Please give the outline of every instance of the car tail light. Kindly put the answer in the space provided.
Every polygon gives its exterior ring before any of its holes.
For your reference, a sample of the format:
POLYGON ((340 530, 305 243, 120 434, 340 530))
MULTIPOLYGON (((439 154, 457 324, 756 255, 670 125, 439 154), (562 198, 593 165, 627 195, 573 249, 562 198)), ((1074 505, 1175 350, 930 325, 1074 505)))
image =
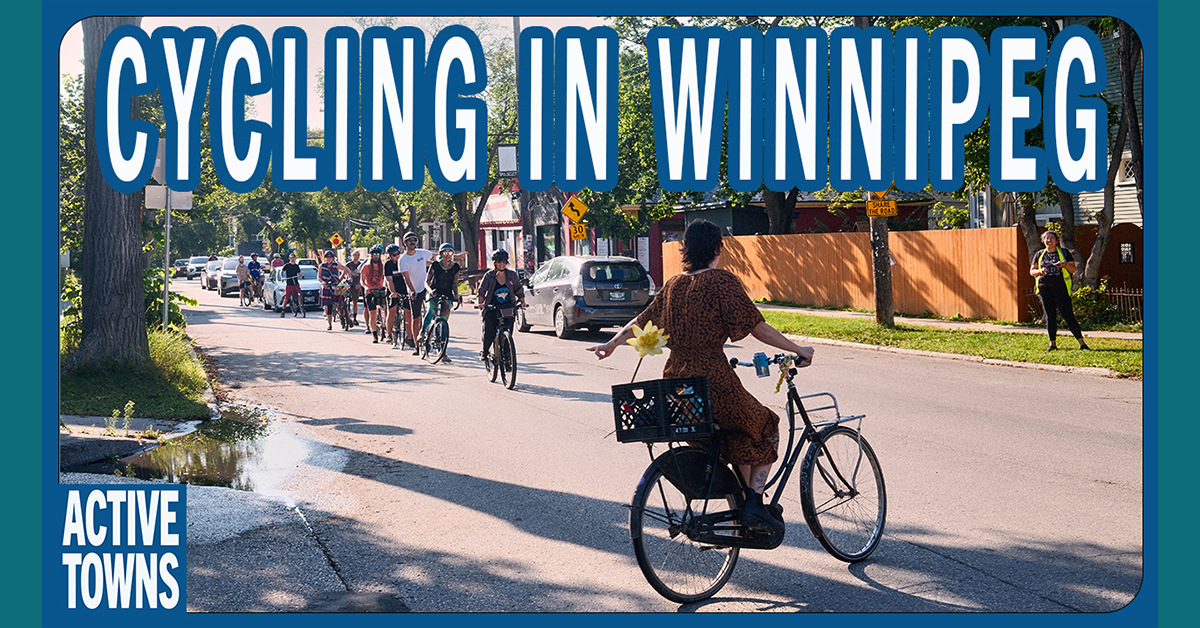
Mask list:
POLYGON ((575 276, 572 281, 571 285, 572 295, 576 297, 580 297, 584 296, 584 290, 582 286, 582 274, 575 276))
POLYGON ((657 289, 656 285, 652 277, 648 276, 649 283, 649 287, 648 294, 651 297, 655 296, 657 289))

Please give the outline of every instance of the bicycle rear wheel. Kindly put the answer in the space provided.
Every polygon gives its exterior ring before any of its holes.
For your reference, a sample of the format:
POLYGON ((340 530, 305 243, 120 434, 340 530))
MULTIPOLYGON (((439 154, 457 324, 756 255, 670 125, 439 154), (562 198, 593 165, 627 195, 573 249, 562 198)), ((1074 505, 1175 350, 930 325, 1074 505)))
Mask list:
POLYGON ((873 450, 859 432, 846 426, 831 426, 820 432, 818 441, 809 446, 801 467, 801 506, 808 526, 821 545, 834 557, 847 562, 856 562, 867 558, 877 547, 882 535, 886 514, 886 496, 883 475, 873 450))
POLYGON ((496 340, 494 341, 485 361, 485 366, 488 370, 490 382, 495 382, 499 375, 500 371, 500 357, 499 342, 500 338, 498 334, 496 340))
POLYGON ((517 369, 515 345, 510 332, 504 331, 498 335, 496 342, 499 349, 499 367, 501 380, 508 389, 514 389, 516 382, 517 369))
MULTIPOLYGON (((715 499, 689 499, 683 490, 664 474, 664 464, 670 464, 669 458, 659 457, 648 467, 634 495, 630 511, 630 532, 638 565, 650 585, 665 598, 678 603, 691 603, 709 598, 722 588, 731 576, 739 555, 739 548, 709 545, 691 540, 684 531, 694 513, 708 513, 737 508, 736 501, 731 494, 715 499)), ((707 486, 707 481, 700 479, 688 483, 694 486, 707 486)))

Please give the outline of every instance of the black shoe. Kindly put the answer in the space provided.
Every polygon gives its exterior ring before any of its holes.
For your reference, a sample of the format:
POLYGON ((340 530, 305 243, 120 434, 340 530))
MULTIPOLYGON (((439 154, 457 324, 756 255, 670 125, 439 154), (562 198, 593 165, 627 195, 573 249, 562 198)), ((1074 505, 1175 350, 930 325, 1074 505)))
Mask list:
POLYGON ((752 530, 767 533, 774 533, 784 530, 784 523, 763 505, 760 497, 756 499, 748 500, 742 509, 739 518, 741 523, 752 530))
POLYGON ((1050 353, 1049 352, 1057 350, 1057 349, 1056 345, 1052 344, 1044 351, 1048 353, 1050 353))
POLYGON ((1079 349, 1085 351, 1089 351, 1091 350, 1089 346, 1085 343, 1081 341, 1079 349))

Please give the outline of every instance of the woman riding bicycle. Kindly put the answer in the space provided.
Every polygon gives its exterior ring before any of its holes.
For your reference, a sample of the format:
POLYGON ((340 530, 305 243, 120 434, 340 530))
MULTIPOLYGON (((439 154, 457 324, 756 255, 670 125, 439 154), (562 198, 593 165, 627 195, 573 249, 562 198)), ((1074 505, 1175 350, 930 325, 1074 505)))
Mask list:
POLYGON ((324 254, 324 262, 319 268, 318 278, 321 284, 320 299, 320 304, 324 307, 327 321, 327 331, 332 329, 332 323, 335 311, 345 297, 337 293, 334 286, 342 281, 344 274, 348 275, 348 271, 336 261, 336 256, 333 250, 327 250, 324 254))
POLYGON ((367 324, 367 333, 371 333, 374 337, 373 342, 378 343, 380 339, 380 326, 382 322, 379 315, 379 310, 386 307, 386 294, 384 278, 384 265, 382 260, 383 248, 379 243, 369 248, 369 260, 360 266, 360 280, 365 292, 365 317, 367 324))
POLYGON ((483 327, 482 349, 480 359, 485 360, 495 338, 502 319, 510 323, 518 303, 521 307, 525 306, 523 287, 516 272, 508 268, 509 253, 501 248, 492 255, 493 269, 488 271, 481 280, 477 292, 476 307, 482 310, 481 314, 483 327))
POLYGON ((814 348, 793 343, 765 321, 736 276, 718 267, 722 250, 720 229, 712 223, 700 219, 689 225, 685 233, 682 252, 684 272, 668 280, 647 308, 607 342, 587 349, 603 359, 634 336, 632 326, 653 322, 670 335, 668 346, 671 351, 663 373, 664 378, 708 377, 714 419, 721 429, 716 433, 722 458, 737 467, 750 490, 740 517, 743 524, 767 533, 783 529, 783 521, 764 507, 762 495, 772 465, 778 456, 780 418, 745 390, 723 352, 725 340, 738 341, 750 334, 763 343, 800 356, 802 364, 812 361, 814 348))
POLYGON ((421 327, 422 331, 427 329, 435 315, 448 316, 451 303, 460 299, 458 292, 460 265, 454 261, 454 246, 448 242, 441 245, 439 249, 439 260, 430 265, 427 275, 426 281, 432 292, 432 297, 421 327), (443 296, 449 300, 444 303, 440 312, 435 312, 435 306, 443 296))

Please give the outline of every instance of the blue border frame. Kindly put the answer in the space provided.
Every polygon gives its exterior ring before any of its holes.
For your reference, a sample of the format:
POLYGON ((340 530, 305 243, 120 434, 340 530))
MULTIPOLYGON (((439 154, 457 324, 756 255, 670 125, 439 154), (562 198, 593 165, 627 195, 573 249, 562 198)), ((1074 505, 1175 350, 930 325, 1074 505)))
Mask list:
MULTIPOLYGON (((1195 473, 1174 460, 1187 460, 1183 448, 1197 429, 1185 424, 1196 412, 1185 410, 1178 393, 1167 397, 1166 391, 1182 390, 1184 369, 1162 368, 1182 365, 1196 341, 1172 338, 1172 347, 1160 347, 1160 336, 1171 312, 1177 324, 1189 304, 1180 295, 1159 293, 1160 268, 1187 273, 1185 228, 1166 234, 1160 230, 1159 198, 1168 198, 1161 182, 1187 180, 1197 133, 1183 118, 1192 112, 1190 59, 1195 58, 1194 35, 1184 30, 1196 23, 1197 9, 1180 0, 1165 0, 1137 5, 1111 0, 1016 0, 996 5, 997 11, 963 11, 959 0, 911 0, 902 4, 872 0, 849 0, 836 6, 836 14, 912 14, 945 15, 970 13, 1043 15, 1052 11, 1091 15, 1118 15, 1130 23, 1142 38, 1145 54, 1145 138, 1145 206, 1152 208, 1145 224, 1146 319, 1144 361, 1144 577, 1142 589, 1131 605, 1109 614, 1009 615, 1005 614, 899 615, 887 619, 916 624, 974 622, 997 625, 1014 621, 1078 625, 1157 622, 1186 612, 1181 603, 1190 588, 1183 555, 1172 554, 1160 563, 1159 547, 1191 547, 1160 507, 1160 495, 1195 495, 1195 489, 1185 484, 1195 473), (1170 443, 1160 443, 1159 416, 1175 416, 1185 420, 1172 422, 1170 443), (1167 86, 1160 82, 1160 72, 1173 69, 1182 78, 1167 86), (1170 118, 1170 137, 1160 132, 1170 118)), ((23 623, 55 623, 55 614, 42 615, 41 579, 43 534, 55 536, 58 526, 41 527, 41 517, 22 517, 18 504, 45 514, 54 511, 41 502, 48 485, 57 484, 57 426, 52 419, 57 407, 57 279, 58 217, 56 208, 58 52, 60 38, 76 20, 92 14, 202 15, 247 15, 245 2, 215 0, 200 8, 180 3, 166 8, 144 1, 88 2, 71 0, 28 3, 8 10, 14 25, 41 25, 15 29, 4 43, 11 80, 18 86, 41 87, 32 100, 12 89, 3 104, 16 155, 7 181, 41 181, 41 186, 13 190, 12 208, 37 207, 40 213, 14 211, 14 233, 39 233, 31 259, 43 261, 32 269, 41 291, 37 334, 13 333, 7 357, 32 356, 33 368, 11 369, 7 391, 16 410, 10 418, 16 437, 41 444, 19 456, 6 486, 13 499, 1 524, 13 551, 11 564, 28 567, 13 574, 22 584, 4 589, 5 608, 31 613, 23 623), (37 468, 37 484, 19 476, 19 468, 37 468), (19 393, 40 389, 37 399, 19 393), (38 125, 21 124, 34 118, 38 125)), ((445 15, 592 15, 598 11, 541 0, 527 0, 510 5, 464 0, 445 15)), ((378 0, 351 0, 356 11, 311 0, 297 0, 253 12, 257 15, 298 15, 395 14, 397 3, 378 0)), ((311 625, 328 620, 328 615, 185 615, 184 624, 198 625, 216 622, 311 625)), ((728 5, 714 0, 654 0, 655 14, 728 13, 728 5)), ((605 14, 646 14, 648 3, 619 0, 603 5, 605 14)), ((779 0, 754 0, 757 14, 795 13, 796 3, 779 0)), ((523 624, 566 619, 543 615, 488 615, 478 619, 523 624)), ((395 623, 397 617, 360 615, 355 623, 395 623)), ((610 620, 604 614, 571 617, 589 623, 610 620)), ((413 621, 441 621, 442 615, 418 615, 413 621)), ((805 615, 803 622, 824 621, 819 615, 805 615)), ((671 621, 668 615, 658 615, 654 621, 671 621)), ((763 622, 785 621, 761 615, 763 622)), ((695 618, 681 621, 724 621, 695 618)))

